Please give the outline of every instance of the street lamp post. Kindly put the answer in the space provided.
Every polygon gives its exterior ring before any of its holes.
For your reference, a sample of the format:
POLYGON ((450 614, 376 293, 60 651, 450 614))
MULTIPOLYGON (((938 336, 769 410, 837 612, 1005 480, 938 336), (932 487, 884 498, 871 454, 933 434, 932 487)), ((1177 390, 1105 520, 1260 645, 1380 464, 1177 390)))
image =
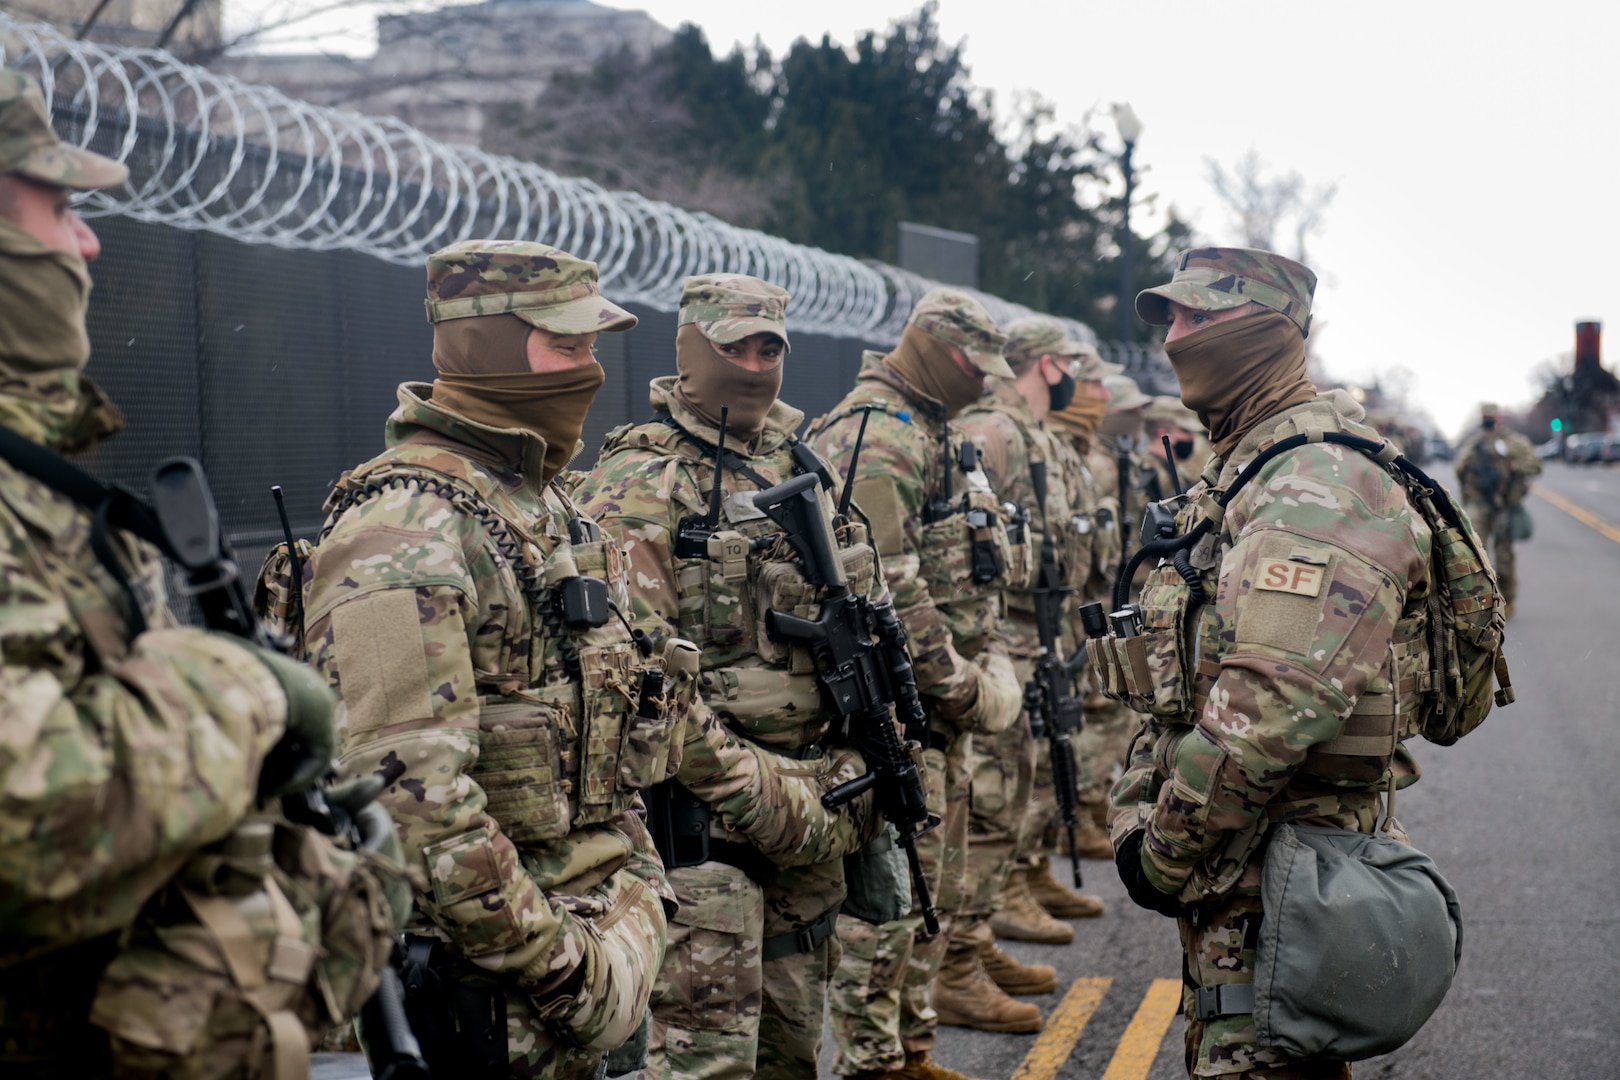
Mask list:
POLYGON ((1134 174, 1132 159, 1135 144, 1144 127, 1129 103, 1121 102, 1112 105, 1112 114, 1123 142, 1123 150, 1120 160, 1125 186, 1121 228, 1118 240, 1121 250, 1121 264, 1119 305, 1119 337, 1121 341, 1130 340, 1134 335, 1135 324, 1134 309, 1134 239, 1130 224, 1130 215, 1134 192, 1134 174))

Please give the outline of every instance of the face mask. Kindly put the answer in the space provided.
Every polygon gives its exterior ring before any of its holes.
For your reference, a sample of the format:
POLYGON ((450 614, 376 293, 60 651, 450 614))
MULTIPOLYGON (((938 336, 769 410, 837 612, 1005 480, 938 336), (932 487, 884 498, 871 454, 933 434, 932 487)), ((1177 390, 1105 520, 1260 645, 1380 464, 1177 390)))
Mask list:
POLYGON ((943 404, 952 418, 983 395, 983 381, 962 370, 948 345, 916 326, 906 326, 900 344, 885 359, 885 364, 898 374, 907 384, 928 397, 943 404))
POLYGON ((1307 373, 1304 340, 1293 321, 1277 312, 1267 311, 1220 323, 1166 344, 1166 352, 1180 385, 1182 402, 1196 413, 1210 433, 1216 455, 1224 459, 1234 450, 1243 437, 1259 423, 1289 407, 1311 400, 1317 393, 1307 373))
POLYGON ((1494 429, 1497 422, 1495 417, 1488 417, 1481 420, 1481 425, 1483 429, 1488 430, 1494 429))
POLYGON ((0 368, 17 375, 83 369, 91 355, 86 320, 91 281, 87 265, 81 257, 54 249, 9 222, 0 219, 0 368))
POLYGON ((1185 460, 1191 457, 1195 448, 1195 442, 1191 440, 1176 440, 1172 442, 1173 453, 1178 460, 1185 460))
POLYGON ((1074 399, 1076 388, 1076 379, 1067 371, 1063 371, 1059 382, 1055 384, 1048 384, 1050 407, 1052 411, 1060 411, 1068 407, 1074 399))
POLYGON ((550 373, 442 374, 433 384, 432 400, 452 412, 480 424, 503 430, 523 430, 538 436, 546 445, 541 483, 548 483, 571 461, 589 409, 606 376, 602 368, 594 363, 550 373))
POLYGON ((679 377, 673 393, 689 409, 712 426, 718 427, 721 406, 727 406, 728 439, 751 440, 763 430, 766 416, 777 400, 782 380, 785 361, 763 371, 749 371, 718 354, 697 325, 689 323, 677 329, 676 364, 679 377))

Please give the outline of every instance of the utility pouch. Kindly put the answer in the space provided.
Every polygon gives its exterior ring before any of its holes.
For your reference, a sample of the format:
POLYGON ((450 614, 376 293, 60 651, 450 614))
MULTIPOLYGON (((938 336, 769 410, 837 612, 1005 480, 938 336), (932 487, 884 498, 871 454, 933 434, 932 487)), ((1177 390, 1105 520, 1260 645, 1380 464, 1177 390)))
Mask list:
POLYGON ((1191 601, 1191 590, 1178 572, 1167 562, 1150 573, 1143 587, 1139 604, 1142 629, 1139 639, 1141 657, 1146 669, 1146 685, 1135 679, 1129 687, 1131 707, 1171 722, 1186 722, 1192 712, 1194 697, 1192 649, 1190 643, 1197 627, 1192 623, 1197 611, 1191 601))
POLYGON ((638 716, 641 663, 635 647, 627 642, 581 646, 578 655, 584 708, 579 733, 579 818, 575 825, 599 823, 611 819, 630 807, 636 791, 662 779, 669 752, 667 723, 661 716, 652 722, 662 728, 657 738, 628 739, 635 725, 646 722, 638 716))
POLYGON ((1002 579, 1003 588, 1017 592, 1023 592, 1033 588, 1037 581, 1038 558, 1038 542, 1031 529, 1028 512, 1020 509, 1011 503, 1003 504, 1003 517, 1007 522, 1008 552, 1002 579))
POLYGON ((769 616, 771 611, 813 620, 818 612, 821 589, 808 583, 796 562, 781 561, 766 563, 758 577, 755 633, 758 654, 767 665, 774 668, 786 668, 792 674, 815 674, 813 657, 805 646, 772 639, 768 631, 769 616))
POLYGON ((1457 896, 1427 855, 1386 835, 1288 823, 1274 825, 1265 857, 1262 882, 1263 919, 1257 948, 1252 1012, 1258 1042, 1296 1058, 1354 1061, 1389 1053, 1407 1042, 1435 1011, 1451 985, 1461 955, 1462 925, 1457 896))
POLYGON ((573 788, 567 777, 563 754, 568 736, 562 712, 557 706, 519 699, 486 699, 479 713, 480 750, 472 775, 487 797, 486 813, 501 823, 503 831, 515 844, 533 844, 561 839, 570 832, 569 794, 573 788))
POLYGON ((1001 589, 1000 576, 1012 558, 1006 529, 999 522, 1000 506, 991 492, 972 490, 962 497, 962 511, 922 525, 919 539, 920 573, 937 604, 965 601, 1001 589))
POLYGON ((892 922, 904 916, 911 908, 911 885, 907 860, 904 853, 896 842, 892 826, 886 826, 881 832, 858 851, 844 857, 843 864, 847 890, 840 912, 874 925, 892 922))

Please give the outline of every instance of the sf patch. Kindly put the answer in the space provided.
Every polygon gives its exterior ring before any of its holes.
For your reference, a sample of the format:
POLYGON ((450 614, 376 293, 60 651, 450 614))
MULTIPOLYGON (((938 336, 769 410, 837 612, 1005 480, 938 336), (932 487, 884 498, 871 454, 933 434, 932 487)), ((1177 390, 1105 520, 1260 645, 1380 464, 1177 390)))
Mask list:
POLYGON ((1284 559, 1270 558, 1259 561, 1253 587, 1260 590, 1288 593, 1301 596, 1316 597, 1320 594, 1327 570, 1326 566, 1284 559))

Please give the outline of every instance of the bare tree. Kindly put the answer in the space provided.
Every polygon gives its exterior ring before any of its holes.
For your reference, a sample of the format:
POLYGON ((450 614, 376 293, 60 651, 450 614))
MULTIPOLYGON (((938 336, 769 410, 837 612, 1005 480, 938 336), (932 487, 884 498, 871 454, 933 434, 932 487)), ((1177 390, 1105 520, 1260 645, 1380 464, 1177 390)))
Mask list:
POLYGON ((1331 183, 1311 186, 1297 170, 1279 175, 1268 175, 1268 165, 1252 147, 1230 169, 1209 157, 1205 161, 1209 182, 1233 216, 1246 246, 1281 252, 1307 264, 1307 239, 1320 230, 1324 214, 1336 194, 1337 185, 1331 183), (1292 250, 1286 250, 1278 244, 1279 236, 1292 239, 1292 250))

